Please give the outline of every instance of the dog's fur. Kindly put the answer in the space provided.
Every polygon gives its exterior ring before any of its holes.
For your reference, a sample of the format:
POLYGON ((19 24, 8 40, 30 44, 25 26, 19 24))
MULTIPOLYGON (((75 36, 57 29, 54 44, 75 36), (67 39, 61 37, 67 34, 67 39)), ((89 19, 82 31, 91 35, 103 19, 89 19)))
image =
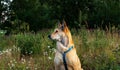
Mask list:
POLYGON ((65 70, 63 62, 62 54, 72 46, 74 46, 72 50, 71 50, 67 53, 66 54, 66 61, 68 70, 84 70, 81 68, 81 64, 76 52, 76 51, 72 38, 71 34, 67 26, 65 21, 63 21, 61 25, 61 23, 59 23, 58 28, 57 27, 51 35, 49 35, 49 39, 50 37, 51 39, 56 41, 57 43, 55 44, 57 44, 55 56, 54 61, 55 66, 55 70, 65 70))

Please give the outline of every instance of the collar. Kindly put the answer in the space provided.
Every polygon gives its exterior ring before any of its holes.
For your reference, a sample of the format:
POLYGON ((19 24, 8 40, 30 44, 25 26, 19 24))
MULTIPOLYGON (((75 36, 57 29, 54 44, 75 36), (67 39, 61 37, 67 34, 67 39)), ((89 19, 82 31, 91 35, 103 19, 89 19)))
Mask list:
POLYGON ((64 51, 64 55, 65 54, 72 50, 73 48, 73 46, 71 46, 68 50, 64 51))

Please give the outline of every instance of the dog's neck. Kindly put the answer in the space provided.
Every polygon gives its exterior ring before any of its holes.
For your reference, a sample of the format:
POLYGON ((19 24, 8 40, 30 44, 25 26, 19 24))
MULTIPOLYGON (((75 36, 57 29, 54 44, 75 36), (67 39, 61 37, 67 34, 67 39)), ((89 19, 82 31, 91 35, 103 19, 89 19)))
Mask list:
POLYGON ((62 37, 62 38, 60 42, 66 47, 68 47, 69 41, 68 37, 66 36, 62 37))
POLYGON ((71 46, 74 46, 74 44, 69 42, 69 40, 68 36, 65 36, 61 37, 61 40, 57 41, 57 50, 62 53, 63 53, 68 50, 71 46))

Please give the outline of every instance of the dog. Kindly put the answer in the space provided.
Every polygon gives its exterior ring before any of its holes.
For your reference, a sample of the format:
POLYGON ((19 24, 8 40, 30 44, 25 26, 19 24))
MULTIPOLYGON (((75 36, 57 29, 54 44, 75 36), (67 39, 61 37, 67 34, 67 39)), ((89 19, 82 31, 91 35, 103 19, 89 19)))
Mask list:
POLYGON ((49 38, 56 41, 56 49, 54 61, 55 66, 55 70, 84 70, 81 68, 81 64, 76 52, 76 47, 75 49, 74 43, 72 39, 72 37, 70 31, 67 26, 65 21, 64 20, 61 24, 59 21, 58 28, 55 29, 53 33, 48 36, 49 38))

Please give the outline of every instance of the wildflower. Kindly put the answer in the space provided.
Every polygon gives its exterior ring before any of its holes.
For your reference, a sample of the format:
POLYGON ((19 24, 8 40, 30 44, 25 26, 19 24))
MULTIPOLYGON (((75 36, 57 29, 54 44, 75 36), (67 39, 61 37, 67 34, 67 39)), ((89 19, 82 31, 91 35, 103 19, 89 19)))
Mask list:
POLYGON ((51 53, 53 51, 50 50, 49 52, 51 53))
POLYGON ((29 69, 29 67, 26 67, 26 69, 29 69))
POLYGON ((13 59, 14 62, 17 60, 13 59))
POLYGON ((29 66, 31 63, 29 60, 28 62, 29 66))
POLYGON ((26 60, 22 58, 21 60, 23 65, 24 63, 25 65, 26 60))
POLYGON ((11 63, 14 61, 10 60, 10 64, 11 63))
POLYGON ((37 68, 34 69, 37 70, 37 68))
POLYGON ((8 66, 10 66, 10 63, 8 63, 8 66))
POLYGON ((17 64, 17 61, 15 61, 15 64, 17 64))
POLYGON ((48 53, 46 52, 42 53, 45 55, 48 55, 48 53))
POLYGON ((13 60, 16 65, 17 63, 17 62, 14 58, 13 60))
POLYGON ((12 50, 13 49, 9 49, 7 50, 11 52, 12 50))
POLYGON ((3 31, 0 32, 2 35, 3 33, 3 31))
POLYGON ((16 48, 14 44, 13 47, 14 48, 16 48))
POLYGON ((31 50, 29 54, 32 54, 34 52, 32 51, 31 50))
POLYGON ((12 69, 11 65, 10 68, 11 69, 12 69))
POLYGON ((53 50, 51 51, 56 52, 56 49, 54 48, 51 49, 53 50))
POLYGON ((4 53, 0 52, 0 56, 1 55, 4 53))
POLYGON ((30 61, 31 60, 34 58, 30 57, 30 61))
POLYGON ((3 53, 5 53, 7 52, 3 50, 3 53))
POLYGON ((11 66, 14 67, 16 65, 12 63, 11 66))
POLYGON ((27 50, 25 53, 28 54, 27 50))
POLYGON ((52 59, 49 55, 48 59, 51 60, 52 59))
POLYGON ((50 46, 47 47, 50 48, 50 46))
POLYGON ((20 48, 16 48, 16 50, 20 51, 20 48))

